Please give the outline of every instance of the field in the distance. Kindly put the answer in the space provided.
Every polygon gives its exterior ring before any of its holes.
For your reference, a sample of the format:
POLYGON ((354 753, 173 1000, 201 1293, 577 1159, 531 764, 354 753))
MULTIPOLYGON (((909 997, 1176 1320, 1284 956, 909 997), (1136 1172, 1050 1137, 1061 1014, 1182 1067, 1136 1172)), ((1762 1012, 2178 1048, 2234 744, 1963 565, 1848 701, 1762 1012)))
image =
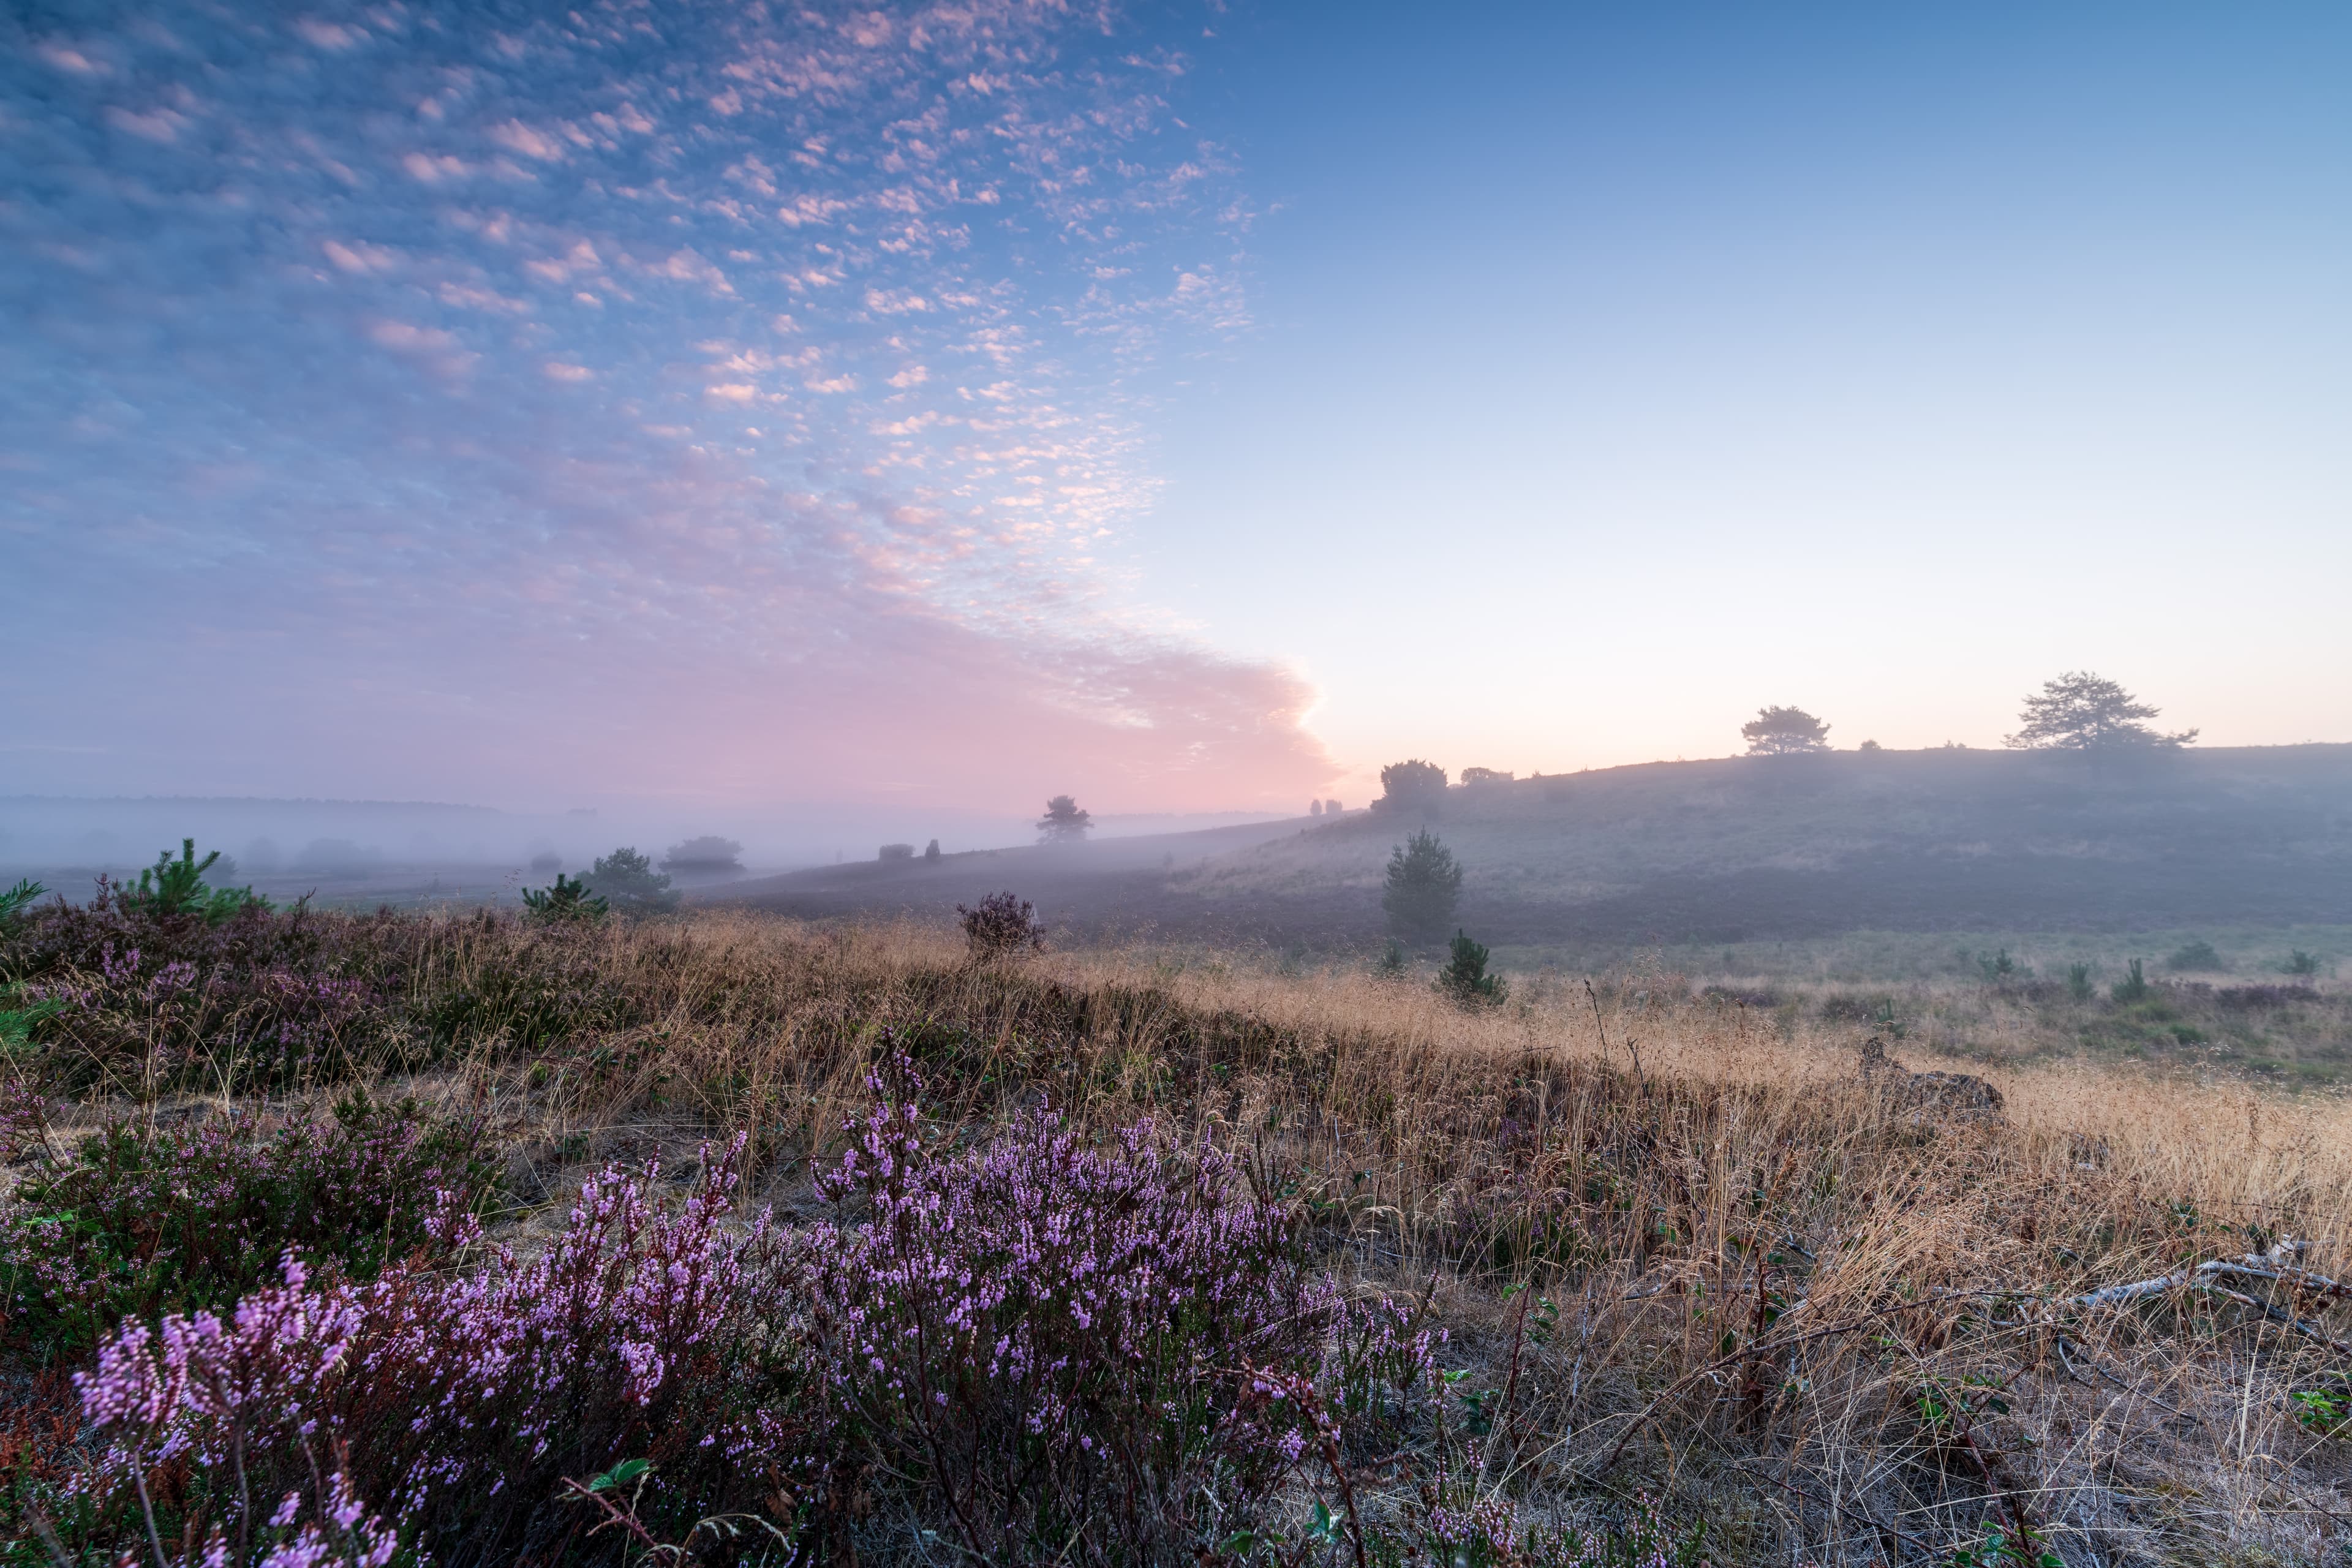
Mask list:
POLYGON ((1459 920, 1489 944, 1536 955, 1812 939, 1854 932, 2133 932, 2187 928, 2352 926, 2352 745, 2192 750, 2096 768, 2079 756, 1945 750, 1654 763, 1451 790, 1433 814, 1351 813, 1339 819, 1062 848, 815 868, 725 890, 725 899, 797 914, 941 912, 1002 885, 1022 889, 1049 918, 1093 936, 1148 933, 1304 945, 1313 951, 1362 950, 1381 937, 1381 883, 1391 850, 1410 830, 1430 826, 1465 867, 1459 920))

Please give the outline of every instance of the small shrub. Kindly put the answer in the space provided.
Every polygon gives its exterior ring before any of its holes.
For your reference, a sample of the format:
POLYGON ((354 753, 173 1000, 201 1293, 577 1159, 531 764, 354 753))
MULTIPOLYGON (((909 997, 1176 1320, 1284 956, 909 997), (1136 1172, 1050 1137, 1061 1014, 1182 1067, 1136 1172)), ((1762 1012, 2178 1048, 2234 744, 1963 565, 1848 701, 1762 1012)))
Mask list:
POLYGON ((2110 990, 2111 999, 2119 1004, 2128 1004, 2145 1001, 2151 995, 2151 988, 2144 975, 2142 960, 2136 958, 2129 961, 2126 978, 2115 984, 2110 990))
MULTIPOLYGON (((809 1491, 804 1341, 791 1331, 788 1259, 765 1221, 730 1231, 731 1156, 705 1152, 702 1175, 677 1216, 664 1216, 646 1200, 659 1176, 651 1163, 633 1181, 611 1171, 585 1186, 564 1230, 529 1261, 495 1247, 477 1268, 449 1275, 398 1265, 372 1285, 331 1279, 314 1286, 299 1261, 287 1261, 283 1284, 251 1291, 228 1319, 205 1313, 128 1323, 100 1348, 95 1371, 79 1380, 85 1415, 105 1443, 78 1549, 142 1549, 151 1513, 166 1539, 247 1538, 264 1531, 260 1510, 293 1492, 269 1523, 287 1527, 304 1507, 355 1521, 367 1508, 394 1512, 407 1546, 432 1563, 618 1562, 619 1541, 589 1539, 567 1483, 641 1458, 652 1473, 637 1501, 651 1527, 677 1536, 715 1511, 780 1508, 788 1523, 809 1491), (348 1497, 320 1478, 339 1468, 348 1497)), ((461 1221, 440 1228, 446 1245, 474 1247, 479 1236, 461 1221)))
POLYGON ((522 898, 531 917, 541 921, 592 921, 603 920, 611 910, 607 899, 589 892, 585 879, 568 879, 559 870, 552 884, 545 889, 523 889, 522 898))
POLYGON ((892 843, 882 845, 879 848, 877 858, 882 862, 903 861, 912 861, 916 853, 912 843, 892 843))
POLYGON ((1381 903, 1392 931, 1410 941, 1434 941, 1454 916, 1465 871, 1449 849, 1430 831, 1423 828, 1393 849, 1388 867, 1381 903))
POLYGON ((716 835, 706 835, 687 840, 667 848, 662 863, 665 869, 708 875, 741 871, 741 843, 716 835))
POLYGON ((1009 890, 983 897, 976 907, 956 906, 971 952, 977 958, 987 959, 1011 956, 1043 946, 1043 930, 1035 920, 1033 905, 1009 890))
POLYGON ((1042 1110, 969 1155, 935 1158, 920 1140, 912 1068, 902 1058, 872 1080, 878 1100, 823 1193, 864 1205, 866 1219, 817 1229, 808 1264, 813 1309, 843 1416, 880 1447, 885 1470, 914 1483, 913 1504, 975 1561, 1092 1563, 1189 1560, 1192 1544, 1251 1528, 1315 1436, 1312 1411, 1267 1395, 1268 1373, 1313 1378, 1343 1309, 1339 1293, 1308 1268, 1294 1212, 1252 1197, 1234 1163, 1212 1147, 1164 1152, 1149 1123, 1093 1147, 1042 1110))
POLYGON ((2319 1001, 2321 995, 2315 988, 2305 985, 2257 984, 2253 985, 2222 987, 2213 993, 2213 1002, 2221 1008, 2242 1011, 2263 1009, 2319 1001))
POLYGON ((2071 998, 2078 1003, 2090 1001, 2094 994, 2094 988, 2091 978, 2091 966, 2084 962, 2069 964, 2067 978, 2068 992, 2071 998))
POLYGON ((1433 988, 1461 1006, 1473 1007, 1499 1005, 1507 996, 1507 986, 1499 975, 1487 973, 1489 949, 1458 930, 1451 943, 1449 961, 1434 980, 1433 988))
POLYGON ((431 1121, 412 1101, 388 1106, 354 1092, 326 1123, 231 1115, 181 1131, 120 1121, 85 1139, 65 1160, 29 1171, 0 1215, 0 1326, 45 1362, 83 1350, 123 1319, 226 1308, 273 1274, 276 1258, 289 1249, 332 1264, 345 1277, 365 1280, 428 1241, 427 1222, 446 1204, 478 1205, 493 1179, 483 1130, 476 1123, 431 1121))
POLYGON ((677 909, 682 896, 671 887, 671 877, 656 871, 647 857, 632 847, 625 847, 597 859, 582 882, 595 894, 606 900, 614 912, 633 915, 665 913, 677 909))
POLYGON ((2313 976, 2319 973, 2321 965, 2318 957, 2297 948, 2277 964, 2279 972, 2296 976, 2313 976))
POLYGON ((1377 976, 1387 979, 1400 979, 1407 971, 1407 956, 1402 944, 1393 937, 1387 941, 1381 957, 1374 963, 1373 972, 1377 976))
POLYGON ((2019 967, 2002 947, 1993 955, 1978 955, 1976 961, 1984 980, 1996 984, 2007 981, 2019 973, 2019 967))
POLYGON ((2174 952, 2167 961, 2168 969, 2184 972, 2213 972, 2227 968, 2223 960, 2210 942, 2200 940, 2186 944, 2174 952))
POLYGON ((195 858, 193 838, 184 838, 180 859, 174 860, 168 851, 161 852, 154 866, 142 870, 136 885, 123 889, 119 897, 129 909, 162 919, 194 914, 214 924, 221 923, 249 905, 268 906, 248 888, 212 889, 203 877, 222 858, 218 850, 208 852, 201 861, 195 858))

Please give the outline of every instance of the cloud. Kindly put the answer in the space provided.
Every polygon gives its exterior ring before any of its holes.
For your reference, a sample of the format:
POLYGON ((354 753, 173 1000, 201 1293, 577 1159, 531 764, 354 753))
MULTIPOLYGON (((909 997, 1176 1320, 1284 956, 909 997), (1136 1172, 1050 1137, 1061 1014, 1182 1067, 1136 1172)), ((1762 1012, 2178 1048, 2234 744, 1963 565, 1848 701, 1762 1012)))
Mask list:
POLYGON ((649 24, 626 0, 527 1, 489 26, 458 0, 323 6, 288 25, 299 70, 228 13, 189 14, 169 40, 125 27, 98 46, 49 41, 37 83, 0 100, 24 158, 55 173, 0 212, 0 296, 32 373, 0 382, 0 527, 36 605, 23 635, 71 637, 127 595, 205 605, 201 626, 139 625, 54 693, 0 697, 24 742, 119 760, 97 788, 225 787, 274 794, 299 772, 318 790, 508 799, 574 785, 744 800, 837 798, 912 777, 934 798, 996 807, 1070 787, 1134 809, 1291 799, 1330 772, 1298 724, 1308 693, 1293 673, 1156 636, 1096 557, 1155 495, 1127 384, 1160 345, 1242 318, 1232 237, 1195 215, 1236 205, 1226 170, 1165 109, 1166 56, 1113 42, 1094 14, 1013 0, 924 0, 871 15, 688 6, 649 24))
POLYGON ((488 138, 498 145, 532 159, 547 162, 560 161, 566 155, 563 144, 550 135, 524 125, 519 121, 510 120, 488 129, 488 138))

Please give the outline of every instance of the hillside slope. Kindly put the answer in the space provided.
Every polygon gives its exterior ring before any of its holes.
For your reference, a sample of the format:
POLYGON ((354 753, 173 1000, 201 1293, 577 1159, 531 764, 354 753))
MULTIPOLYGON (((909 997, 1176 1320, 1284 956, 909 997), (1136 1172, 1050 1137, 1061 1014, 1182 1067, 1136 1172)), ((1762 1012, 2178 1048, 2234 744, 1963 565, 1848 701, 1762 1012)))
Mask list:
MULTIPOLYGON (((1646 764, 1451 791, 1429 823, 1466 868, 1461 916, 1487 940, 1511 943, 1724 941, 1822 935, 1854 930, 2149 929, 2219 921, 2252 924, 2352 923, 2352 745, 2207 750, 2094 771, 2079 758, 1947 750, 1646 764)), ((1391 848, 1423 819, 1373 812, 1316 824, 1292 823, 1054 851, 952 858, 938 868, 834 868, 730 890, 730 900, 809 914, 887 910, 935 913, 996 886, 1014 887, 1067 924, 1342 945, 1369 941, 1381 930, 1379 891, 1391 848)))

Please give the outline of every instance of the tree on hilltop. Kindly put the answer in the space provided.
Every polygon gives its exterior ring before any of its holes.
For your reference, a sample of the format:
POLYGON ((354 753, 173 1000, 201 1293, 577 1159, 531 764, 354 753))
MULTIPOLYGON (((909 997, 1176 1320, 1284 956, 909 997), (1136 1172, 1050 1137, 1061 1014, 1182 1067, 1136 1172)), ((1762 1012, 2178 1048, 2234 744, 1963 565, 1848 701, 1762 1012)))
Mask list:
POLYGON ((2178 749, 2194 742, 2199 732, 2194 729, 2169 734, 2158 732, 2144 721, 2159 716, 2159 709, 2139 701, 2116 682, 2085 671, 2074 671, 2045 682, 2041 693, 2026 697, 2021 731, 2004 738, 2006 746, 2015 749, 2072 750, 2089 752, 2178 749))
POLYGON ((1438 940, 1453 921, 1463 879, 1463 868, 1449 849, 1431 832, 1424 828, 1394 848, 1387 871, 1381 907, 1396 932, 1420 942, 1438 940))
POLYGON ((1442 806, 1448 780, 1445 769, 1417 758, 1383 766, 1381 776, 1384 793, 1375 803, 1374 809, 1392 813, 1419 812, 1425 816, 1435 814, 1442 806))
POLYGON ((1759 708, 1757 719, 1743 725, 1740 732, 1748 743, 1748 755, 1779 755, 1820 752, 1828 750, 1828 724, 1793 705, 1759 708))
POLYGON ((1051 798, 1047 803, 1045 812, 1036 824, 1041 844, 1080 843, 1092 825, 1090 813, 1078 807, 1073 795, 1062 795, 1051 798))

